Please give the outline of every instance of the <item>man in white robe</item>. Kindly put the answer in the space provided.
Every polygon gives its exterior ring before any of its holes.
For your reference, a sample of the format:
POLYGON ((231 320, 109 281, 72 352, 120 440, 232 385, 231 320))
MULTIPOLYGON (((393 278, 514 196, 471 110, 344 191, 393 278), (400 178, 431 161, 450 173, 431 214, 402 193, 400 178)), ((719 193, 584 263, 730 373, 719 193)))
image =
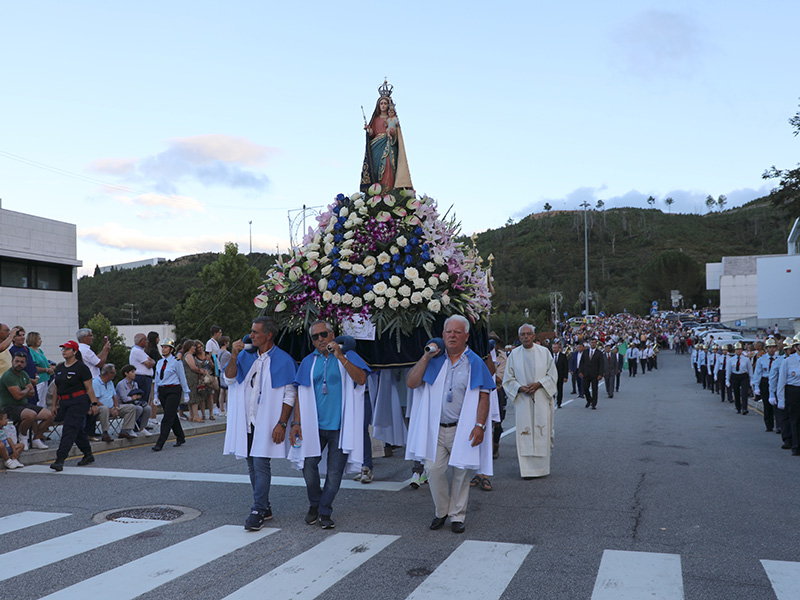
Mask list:
POLYGON ((526 478, 547 476, 550 472, 550 460, 554 435, 554 413, 553 398, 557 392, 557 369, 552 356, 546 348, 534 343, 536 329, 531 325, 525 324, 519 328, 519 338, 523 345, 513 350, 507 360, 503 386, 509 399, 514 402, 516 419, 516 441, 521 477, 526 478))
POLYGON ((273 344, 278 328, 274 320, 268 317, 258 317, 253 322, 250 335, 254 352, 246 352, 243 339, 233 343, 231 357, 224 374, 229 391, 227 425, 223 453, 246 459, 253 493, 253 503, 250 514, 245 521, 245 529, 253 531, 260 530, 266 521, 272 518, 269 496, 271 477, 271 458, 287 458, 289 445, 286 434, 287 422, 292 412, 296 393, 293 383, 297 365, 286 352, 273 344))

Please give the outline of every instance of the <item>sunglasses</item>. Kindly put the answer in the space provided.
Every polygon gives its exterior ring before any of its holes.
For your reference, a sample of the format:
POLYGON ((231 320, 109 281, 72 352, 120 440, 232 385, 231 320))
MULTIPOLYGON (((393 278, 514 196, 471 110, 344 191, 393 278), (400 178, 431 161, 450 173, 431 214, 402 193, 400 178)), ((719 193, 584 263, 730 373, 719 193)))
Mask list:
POLYGON ((313 334, 311 336, 312 341, 316 341, 320 338, 325 339, 328 337, 330 332, 326 330, 326 331, 321 332, 313 334))

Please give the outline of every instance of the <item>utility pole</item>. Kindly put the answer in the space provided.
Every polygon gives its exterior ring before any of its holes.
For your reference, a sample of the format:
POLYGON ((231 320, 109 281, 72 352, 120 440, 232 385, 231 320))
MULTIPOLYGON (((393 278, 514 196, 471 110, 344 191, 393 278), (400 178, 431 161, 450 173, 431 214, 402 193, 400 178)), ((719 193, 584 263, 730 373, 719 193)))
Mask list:
POLYGON ((589 313, 589 300, 588 265, 588 235, 587 212, 589 205, 588 201, 585 201, 580 205, 584 207, 584 219, 585 263, 585 316, 588 317, 589 313))
POLYGON ((250 252, 248 253, 252 254, 252 221, 253 220, 249 221, 249 248, 250 252))
POLYGON ((126 303, 122 306, 129 308, 130 312, 130 321, 131 325, 134 325, 134 311, 135 305, 132 303, 126 303))

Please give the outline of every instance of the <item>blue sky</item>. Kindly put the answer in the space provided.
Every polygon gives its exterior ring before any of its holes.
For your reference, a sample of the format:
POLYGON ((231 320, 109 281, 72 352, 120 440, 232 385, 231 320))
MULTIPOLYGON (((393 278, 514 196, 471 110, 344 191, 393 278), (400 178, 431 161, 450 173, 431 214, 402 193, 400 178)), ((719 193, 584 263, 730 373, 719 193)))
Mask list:
POLYGON ((772 185, 760 179, 768 166, 793 167, 799 162, 800 144, 786 121, 797 111, 798 2, 776 0, 759 9, 747 1, 593 2, 417 2, 391 3, 142 1, 131 3, 79 0, 8 3, 4 8, 3 92, 0 96, 0 197, 5 208, 78 224, 78 255, 89 272, 96 265, 221 250, 225 241, 235 241, 246 251, 251 220, 254 250, 269 251, 288 246, 288 210, 327 204, 336 194, 357 192, 364 144, 361 104, 369 115, 385 75, 392 84, 415 189, 454 209, 466 232, 499 227, 550 204, 557 209, 575 209, 583 200, 614 206, 645 206, 647 196, 675 198, 672 212, 705 212, 704 197, 727 194, 730 207, 765 194, 772 185))

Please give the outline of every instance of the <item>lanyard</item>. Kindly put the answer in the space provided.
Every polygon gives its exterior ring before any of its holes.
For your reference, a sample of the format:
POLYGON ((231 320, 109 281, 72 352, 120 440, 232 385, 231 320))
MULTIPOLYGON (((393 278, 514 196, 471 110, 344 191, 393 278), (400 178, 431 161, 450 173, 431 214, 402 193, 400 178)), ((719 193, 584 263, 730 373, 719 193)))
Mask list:
POLYGON ((452 402, 453 398, 454 370, 460 365, 464 358, 464 354, 462 354, 458 361, 455 364, 450 366, 449 379, 449 389, 446 398, 446 402, 452 402))

